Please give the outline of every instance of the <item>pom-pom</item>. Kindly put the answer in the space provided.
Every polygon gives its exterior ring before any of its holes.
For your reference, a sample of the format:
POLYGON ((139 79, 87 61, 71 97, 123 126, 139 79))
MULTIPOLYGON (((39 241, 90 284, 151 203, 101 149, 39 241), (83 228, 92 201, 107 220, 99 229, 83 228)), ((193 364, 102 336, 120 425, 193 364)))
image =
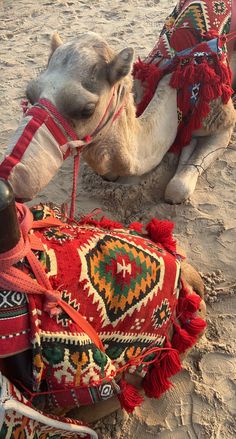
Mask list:
POLYGON ((196 340, 196 336, 191 336, 187 331, 176 324, 174 324, 175 332, 173 335, 172 340, 172 344, 173 348, 177 349, 179 353, 183 353, 188 349, 193 346, 196 340))
POLYGON ((196 337, 202 334, 206 327, 206 323, 203 319, 199 317, 200 318, 195 318, 191 319, 184 324, 183 323, 183 327, 191 336, 196 337))
POLYGON ((153 242, 162 244, 164 248, 171 252, 176 252, 176 242, 172 235, 173 227, 174 229, 174 224, 171 222, 167 220, 159 220, 155 218, 154 218, 147 224, 146 229, 150 238, 153 242))

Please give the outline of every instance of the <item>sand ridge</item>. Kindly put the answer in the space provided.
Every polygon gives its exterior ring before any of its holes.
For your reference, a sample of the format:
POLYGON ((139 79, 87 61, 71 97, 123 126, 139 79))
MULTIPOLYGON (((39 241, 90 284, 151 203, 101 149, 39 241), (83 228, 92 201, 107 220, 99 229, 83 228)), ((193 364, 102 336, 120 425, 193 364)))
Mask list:
MULTIPOLYGON (((167 157, 162 165, 136 185, 116 185, 103 181, 84 164, 81 168, 77 198, 78 214, 90 212, 94 207, 101 207, 111 217, 126 223, 136 220, 146 222, 153 216, 170 219, 175 222, 175 234, 185 249, 191 262, 203 272, 207 283, 208 327, 206 334, 185 362, 183 372, 174 378, 175 387, 158 401, 149 400, 131 416, 118 412, 96 426, 100 438, 109 439, 141 438, 146 439, 230 439, 236 437, 236 398, 235 319, 236 301, 235 297, 236 223, 236 198, 235 194, 236 160, 236 139, 234 135, 229 150, 200 178, 191 201, 179 206, 171 206, 163 202, 164 189, 173 172, 172 158, 167 157)), ((145 56, 152 49, 165 18, 175 4, 175 0, 93 0, 87 1, 37 0, 1 0, 0 5, 0 70, 1 74, 0 97, 1 155, 21 116, 20 101, 24 94, 25 85, 47 62, 50 36, 56 29, 65 41, 84 31, 92 30, 102 34, 117 48, 121 49, 127 46, 134 46, 137 56, 145 56)), ((61 203, 69 200, 72 180, 72 161, 68 160, 55 178, 37 199, 41 201, 51 200, 61 203)))

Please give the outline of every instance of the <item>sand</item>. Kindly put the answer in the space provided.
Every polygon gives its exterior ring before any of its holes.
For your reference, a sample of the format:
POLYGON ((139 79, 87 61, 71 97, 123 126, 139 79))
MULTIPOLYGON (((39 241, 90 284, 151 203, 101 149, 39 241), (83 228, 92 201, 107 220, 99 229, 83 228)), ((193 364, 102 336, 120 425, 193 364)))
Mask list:
MULTIPOLYGON (((158 401, 149 400, 130 417, 120 411, 95 425, 100 438, 109 439, 135 438, 146 439, 156 438, 161 439, 227 439, 236 437, 236 383, 235 330, 236 292, 235 268, 236 260, 236 198, 235 194, 236 162, 236 138, 233 137, 230 149, 200 178, 195 192, 190 201, 182 205, 172 206, 163 202, 163 191, 174 170, 167 157, 162 165, 136 185, 121 185, 104 182, 85 165, 81 168, 77 200, 78 214, 90 212, 94 207, 100 207, 111 217, 126 223, 135 220, 147 221, 153 216, 170 219, 175 222, 175 234, 187 252, 189 259, 204 275, 207 287, 208 328, 206 334, 194 349, 185 362, 183 371, 174 379, 175 387, 158 401)), ((135 48, 137 57, 146 55, 153 46, 166 16, 173 8, 176 0, 89 0, 85 1, 1 0, 0 5, 0 70, 1 74, 0 97, 1 155, 21 116, 20 102, 27 81, 46 65, 50 35, 56 29, 65 41, 83 31, 93 30, 102 34, 116 47, 121 49, 129 45, 135 48)), ((68 159, 57 176, 36 200, 49 200, 60 203, 69 200, 72 180, 72 163, 68 159)))

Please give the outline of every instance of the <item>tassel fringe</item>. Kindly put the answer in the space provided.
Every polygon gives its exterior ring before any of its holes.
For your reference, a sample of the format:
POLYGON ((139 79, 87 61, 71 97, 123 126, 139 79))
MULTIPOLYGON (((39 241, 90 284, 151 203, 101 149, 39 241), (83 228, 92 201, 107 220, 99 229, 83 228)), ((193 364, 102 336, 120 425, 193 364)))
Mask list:
POLYGON ((146 395, 150 398, 158 398, 172 386, 172 384, 166 377, 162 370, 154 365, 153 365, 148 372, 145 377, 143 381, 143 387, 146 395))
POLYGON ((118 396, 119 401, 121 405, 121 408, 125 409, 128 413, 132 413, 136 407, 137 407, 141 405, 143 401, 143 397, 139 394, 138 390, 132 385, 128 383, 122 378, 119 383, 120 389, 121 387, 121 392, 118 396))
POLYGON ((218 38, 218 46, 221 47, 225 44, 225 40, 223 36, 216 35, 214 31, 201 36, 206 40, 194 46, 192 50, 189 54, 182 57, 177 54, 165 65, 161 67, 157 64, 145 63, 140 60, 135 64, 133 72, 134 78, 140 80, 145 86, 145 91, 143 99, 137 108, 137 116, 141 115, 151 100, 156 90, 158 83, 164 75, 171 73, 170 86, 177 90, 177 105, 180 111, 181 117, 176 138, 170 150, 177 153, 191 141, 193 131, 202 128, 203 120, 210 113, 210 103, 216 98, 221 97, 222 103, 226 104, 233 94, 233 90, 231 86, 232 80, 232 72, 227 62, 226 55, 222 52, 213 52, 207 42, 214 38, 218 38), (201 57, 195 54, 204 53, 201 57), (199 88, 196 92, 196 87, 199 83, 199 88), (195 86, 195 92, 192 91, 195 86))
POLYGON ((146 229, 150 238, 152 241, 163 245, 164 248, 171 252, 176 252, 176 242, 172 235, 173 227, 174 229, 174 224, 171 222, 167 220, 159 220, 155 218, 154 218, 147 224, 146 229))
POLYGON ((173 322, 174 333, 171 342, 167 339, 165 347, 170 349, 162 352, 151 366, 143 381, 143 387, 147 396, 151 398, 159 398, 165 391, 169 390, 172 384, 169 378, 177 373, 181 370, 181 366, 180 355, 193 346, 203 332, 206 326, 206 322, 195 315, 199 307, 201 299, 197 294, 190 294, 183 281, 178 304, 176 311, 177 316, 177 320, 173 322))

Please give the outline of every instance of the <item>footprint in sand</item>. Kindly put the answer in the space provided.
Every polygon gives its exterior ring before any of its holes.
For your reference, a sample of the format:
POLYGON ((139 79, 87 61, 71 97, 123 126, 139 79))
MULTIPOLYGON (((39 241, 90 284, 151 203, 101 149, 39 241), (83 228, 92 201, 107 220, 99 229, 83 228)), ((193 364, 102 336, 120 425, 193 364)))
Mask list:
POLYGON ((228 411, 233 415, 236 415, 236 358, 226 354, 222 353, 207 353, 203 358, 200 363, 200 368, 202 372, 202 376, 205 384, 212 388, 216 393, 217 398, 222 400, 223 404, 228 411))

